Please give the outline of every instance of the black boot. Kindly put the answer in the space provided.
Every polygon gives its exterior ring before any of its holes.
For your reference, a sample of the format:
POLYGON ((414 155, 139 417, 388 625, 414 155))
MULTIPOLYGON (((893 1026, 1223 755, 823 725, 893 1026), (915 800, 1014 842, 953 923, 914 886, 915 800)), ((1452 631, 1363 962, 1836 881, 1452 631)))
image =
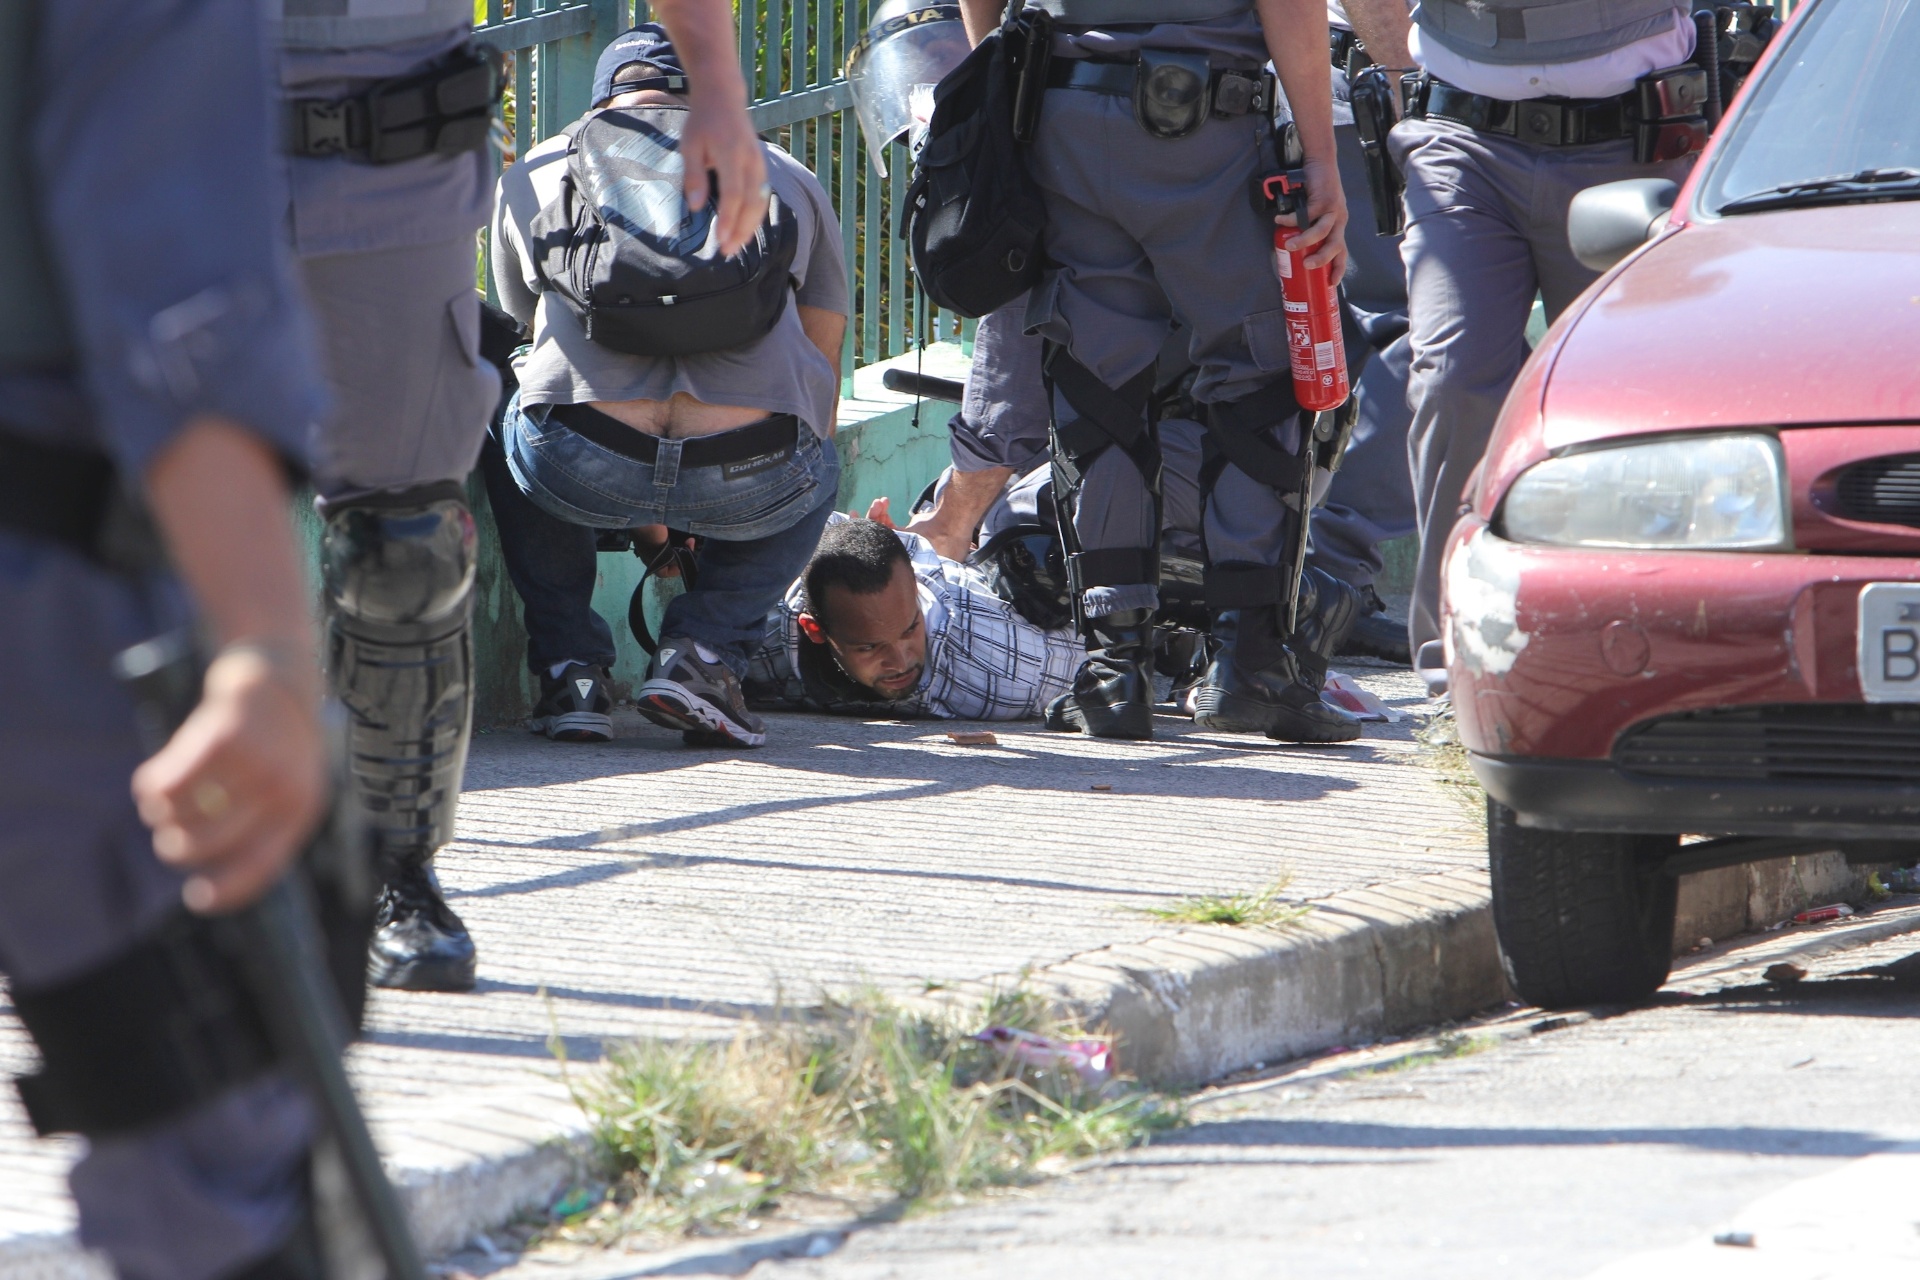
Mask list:
POLYGON ((1285 643, 1298 661, 1302 680, 1318 689, 1324 685, 1332 657, 1343 649, 1359 618, 1364 597, 1359 590, 1320 569, 1309 567, 1302 573, 1296 627, 1285 643))
POLYGON ((1391 619, 1387 612, 1387 607, 1372 586, 1360 589, 1359 615, 1338 652, 1343 655, 1356 655, 1376 658, 1403 666, 1411 666, 1411 652, 1406 623, 1391 619))
POLYGON ((468 992, 475 986, 475 946, 462 921, 444 901, 429 858, 391 867, 377 906, 374 935, 369 954, 369 982, 376 987, 421 991, 468 992))
POLYGON ((1268 605, 1221 612, 1215 618, 1213 635, 1217 649, 1195 697, 1195 724, 1201 728, 1230 732, 1262 733, 1282 741, 1329 743, 1350 741, 1361 736, 1359 723, 1321 700, 1324 672, 1318 681, 1303 673, 1295 655, 1280 641, 1278 607, 1268 605))
POLYGON ((1072 691, 1055 699, 1046 709, 1045 727, 1106 738, 1147 739, 1152 737, 1153 695, 1152 673, 1154 656, 1152 610, 1136 609, 1091 619, 1088 656, 1075 677, 1072 691))

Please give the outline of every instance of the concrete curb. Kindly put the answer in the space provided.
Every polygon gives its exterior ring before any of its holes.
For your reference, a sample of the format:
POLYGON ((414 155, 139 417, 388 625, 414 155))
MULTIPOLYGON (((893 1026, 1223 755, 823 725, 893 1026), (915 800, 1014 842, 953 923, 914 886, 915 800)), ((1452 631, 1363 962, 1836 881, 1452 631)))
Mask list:
MULTIPOLYGON (((1475 869, 1398 881, 1317 900, 1302 920, 1274 931, 1197 925, 1140 943, 1102 948, 1026 973, 952 984, 923 999, 951 1013, 1019 984, 1051 999, 1066 1016, 1116 1037, 1120 1069, 1160 1087, 1186 1087, 1341 1045, 1356 1044, 1477 1013, 1509 998, 1495 943, 1487 875, 1475 869)), ((409 1111, 403 1137, 386 1145, 389 1166, 427 1256, 448 1254, 526 1210, 547 1206, 581 1177, 593 1145, 586 1121, 557 1080, 544 1078, 475 1099, 470 1095, 409 1111)), ((1830 864, 1733 869, 1683 912, 1678 937, 1717 926, 1731 933, 1770 924, 1860 878, 1835 857, 1830 864)), ((49 1233, 0 1241, 0 1280, 110 1280, 106 1267, 64 1237, 49 1233)), ((1847 940, 1906 932, 1917 926, 1902 919, 1878 928, 1848 930, 1847 940)))
POLYGON ((1114 1035, 1120 1069, 1163 1088, 1193 1086, 1241 1069, 1460 1017, 1499 1002, 1507 995, 1494 941, 1486 873, 1450 872, 1344 893, 1314 902, 1310 915, 1277 931, 1197 925, 1151 941, 1104 948, 1022 975, 954 985, 941 993, 942 1004, 973 1001, 1021 982, 1076 1020, 1114 1035))

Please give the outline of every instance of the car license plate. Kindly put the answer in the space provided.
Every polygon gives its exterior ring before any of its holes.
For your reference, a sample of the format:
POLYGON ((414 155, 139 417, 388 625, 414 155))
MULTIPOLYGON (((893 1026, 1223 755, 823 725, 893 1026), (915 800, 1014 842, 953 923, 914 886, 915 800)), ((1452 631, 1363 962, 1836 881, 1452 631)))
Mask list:
POLYGON ((1858 671, 1866 702, 1920 702, 1920 583, 1872 583, 1861 589, 1858 606, 1858 671))

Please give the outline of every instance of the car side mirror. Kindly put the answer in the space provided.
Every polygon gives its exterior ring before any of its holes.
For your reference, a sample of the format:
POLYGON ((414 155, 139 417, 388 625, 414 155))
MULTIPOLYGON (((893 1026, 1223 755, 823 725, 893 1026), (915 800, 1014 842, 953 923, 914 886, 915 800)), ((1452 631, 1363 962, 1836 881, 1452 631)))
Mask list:
POLYGON ((1569 242, 1576 259, 1594 271, 1606 271, 1663 229, 1678 195, 1678 184, 1671 180, 1650 178, 1615 181, 1586 189, 1573 196, 1568 215, 1569 242))

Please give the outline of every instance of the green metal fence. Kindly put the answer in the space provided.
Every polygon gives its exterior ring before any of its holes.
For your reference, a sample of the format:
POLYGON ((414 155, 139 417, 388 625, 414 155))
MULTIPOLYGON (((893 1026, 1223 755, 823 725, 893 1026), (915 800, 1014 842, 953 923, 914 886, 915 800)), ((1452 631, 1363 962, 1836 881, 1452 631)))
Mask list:
MULTIPOLYGON (((866 17, 865 0, 735 0, 740 62, 753 102, 749 113, 757 129, 812 169, 828 192, 840 221, 852 302, 844 365, 850 379, 852 368, 903 353, 918 343, 960 336, 960 321, 949 313, 931 312, 914 282, 901 241, 891 233, 911 165, 903 146, 891 147, 886 179, 874 173, 862 147, 842 64, 866 17)), ((646 0, 485 0, 478 36, 510 55, 511 85, 508 112, 515 156, 551 136, 587 108, 594 62, 601 47, 647 12, 646 0)))

